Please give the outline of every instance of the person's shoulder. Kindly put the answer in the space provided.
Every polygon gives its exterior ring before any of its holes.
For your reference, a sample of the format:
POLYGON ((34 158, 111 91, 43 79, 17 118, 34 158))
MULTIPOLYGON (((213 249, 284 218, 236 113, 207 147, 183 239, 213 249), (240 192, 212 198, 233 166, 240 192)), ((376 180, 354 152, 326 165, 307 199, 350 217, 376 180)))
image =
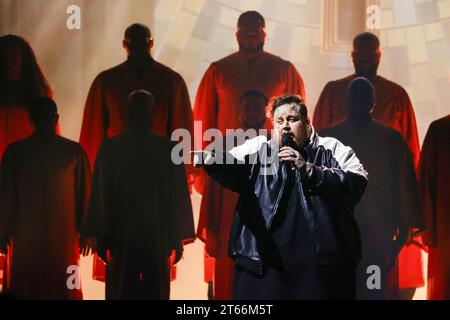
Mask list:
POLYGON ((174 80, 180 80, 184 81, 180 73, 179 73, 168 66, 165 65, 155 60, 154 59, 154 64, 153 62, 154 67, 158 73, 158 74, 164 78, 174 80))
POLYGON ((75 154, 85 154, 85 152, 83 148, 80 143, 77 142, 62 136, 57 135, 59 136, 56 137, 56 141, 60 147, 64 149, 66 153, 70 153, 71 152, 75 154))
POLYGON ((326 84, 326 87, 333 88, 344 88, 346 89, 350 83, 355 77, 354 75, 349 75, 349 76, 342 78, 336 80, 330 81, 326 84))
POLYGON ((390 141, 394 144, 397 144, 406 143, 403 137, 400 132, 374 119, 372 121, 372 131, 376 133, 376 135, 380 137, 384 137, 384 140, 389 141, 390 141))
POLYGON ((436 129, 445 128, 450 128, 450 114, 442 118, 438 119, 434 121, 430 124, 430 128, 436 129))
POLYGON ((399 84, 393 81, 379 75, 378 80, 382 85, 385 92, 391 92, 397 94, 408 95, 405 89, 399 84))
POLYGON ((238 52, 234 52, 224 57, 214 61, 210 64, 208 69, 213 70, 230 67, 228 66, 233 65, 241 58, 239 58, 239 54, 238 52))
POLYGON ((149 133, 148 136, 149 140, 155 144, 164 148, 170 148, 176 144, 176 142, 171 140, 168 138, 164 136, 157 134, 153 133, 149 133))
POLYGON ((124 61, 123 63, 102 71, 98 73, 93 82, 94 85, 102 85, 111 80, 117 79, 125 70, 126 66, 124 61))
POLYGON ((29 136, 25 138, 14 142, 9 144, 6 148, 3 154, 3 158, 4 157, 7 155, 15 154, 16 153, 21 151, 19 150, 22 150, 32 143, 32 135, 29 136))
POLYGON ((320 130, 318 133, 321 137, 333 137, 344 130, 346 126, 346 122, 345 119, 331 126, 320 130))
POLYGON ((331 133, 330 129, 324 133, 327 133, 325 136, 322 131, 321 135, 317 135, 318 137, 318 146, 322 146, 325 150, 330 150, 333 152, 337 149, 345 146, 343 143, 336 138, 327 134, 329 133, 331 133))
POLYGON ((102 79, 117 75, 118 74, 122 72, 123 72, 126 67, 126 62, 124 62, 117 65, 102 71, 97 76, 97 78, 102 79))

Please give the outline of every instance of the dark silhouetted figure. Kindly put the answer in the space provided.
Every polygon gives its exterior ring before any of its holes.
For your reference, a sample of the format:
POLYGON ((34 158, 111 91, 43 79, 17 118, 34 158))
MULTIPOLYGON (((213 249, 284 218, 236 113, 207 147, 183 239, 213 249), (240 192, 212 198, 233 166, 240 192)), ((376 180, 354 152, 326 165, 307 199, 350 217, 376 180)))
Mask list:
MULTIPOLYGON (((417 170, 420 153, 420 147, 415 116, 412 104, 406 91, 399 85, 379 75, 378 70, 382 54, 378 37, 371 33, 367 32, 358 35, 354 38, 353 45, 352 57, 355 70, 355 74, 339 80, 329 82, 325 87, 316 106, 313 121, 315 127, 318 132, 335 124, 347 118, 348 114, 347 100, 347 88, 351 81, 357 77, 365 77, 374 85, 377 98, 377 102, 373 109, 372 114, 373 119, 400 132, 406 142, 411 153, 414 165, 417 170)), ((399 288, 416 288, 424 285, 424 275, 420 248, 409 242, 400 253, 399 262, 399 288)), ((412 299, 413 290, 404 290, 401 295, 405 296, 409 294, 412 299)), ((413 225, 412 234, 417 234, 417 226, 413 225)))
POLYGON ((8 278, 6 282, 6 291, 13 296, 22 299, 81 299, 80 274, 78 269, 79 257, 79 235, 87 210, 91 179, 89 163, 86 154, 78 143, 66 139, 56 134, 58 117, 56 104, 50 98, 41 97, 31 103, 29 113, 34 132, 31 136, 10 145, 5 152, 1 163, 0 198, 0 235, 3 245, 8 244, 8 278))
POLYGON ((448 116, 434 122, 430 126, 423 145, 420 164, 420 175, 419 175, 424 207, 426 231, 424 239, 426 244, 429 248, 428 263, 428 299, 450 300, 450 203, 449 190, 450 172, 449 168, 450 158, 450 114, 448 116))
POLYGON ((182 256, 182 240, 192 240, 194 236, 194 229, 191 203, 183 165, 174 165, 171 158, 172 142, 166 138, 149 132, 153 111, 156 106, 151 94, 142 89, 131 94, 128 101, 127 118, 129 129, 117 136, 104 141, 98 153, 95 165, 92 194, 84 236, 97 238, 97 250, 100 257, 106 262, 106 299, 168 299, 170 290, 169 269, 169 260, 172 250, 176 250, 175 264, 182 256))
POLYGON ((357 295, 358 299, 398 299, 398 267, 395 263, 402 248, 407 241, 408 231, 412 226, 423 226, 423 218, 419 196, 419 191, 411 155, 405 142, 401 135, 395 130, 385 126, 372 118, 371 113, 375 103, 375 94, 373 85, 366 78, 358 77, 351 82, 348 89, 348 116, 346 120, 330 128, 321 131, 321 135, 334 137, 353 148, 369 173, 369 183, 365 194, 356 208, 355 215, 360 228, 362 240, 362 260, 359 266, 357 276, 358 291, 357 295), (378 267, 376 271, 372 266, 378 267))
MULTIPOLYGON (((206 178, 205 183, 200 211, 199 223, 197 231, 197 236, 204 242, 207 255, 205 258, 205 279, 207 283, 213 281, 213 297, 217 300, 228 300, 232 298, 232 289, 234 265, 232 260, 228 255, 228 239, 235 208, 239 197, 237 193, 223 187, 211 178, 206 178)), ((265 109, 269 99, 261 92, 256 90, 248 90, 240 97, 239 112, 239 120, 243 129, 254 129, 256 134, 258 134, 257 130, 267 127, 268 121, 265 109)), ((225 140, 222 148, 226 148, 225 140)), ((231 134, 226 137, 231 140, 231 134)), ((239 140, 234 138, 235 143, 231 147, 239 140)))
MULTIPOLYGON (((103 140, 108 137, 112 137, 121 133, 127 129, 126 116, 126 102, 129 95, 136 90, 142 89, 152 92, 155 100, 155 104, 153 109, 152 122, 150 126, 151 131, 162 136, 169 137, 175 129, 183 128, 193 133, 193 116, 188 91, 184 80, 178 73, 154 60, 150 54, 153 47, 153 38, 148 27, 141 24, 133 24, 127 28, 124 35, 123 46, 127 53, 127 60, 119 65, 100 73, 92 84, 86 101, 80 137, 80 144, 84 147, 93 166, 97 151, 103 140)), ((104 280, 104 265, 94 256, 94 279, 104 280)), ((192 166, 187 165, 186 170, 189 181, 193 180, 192 166)))

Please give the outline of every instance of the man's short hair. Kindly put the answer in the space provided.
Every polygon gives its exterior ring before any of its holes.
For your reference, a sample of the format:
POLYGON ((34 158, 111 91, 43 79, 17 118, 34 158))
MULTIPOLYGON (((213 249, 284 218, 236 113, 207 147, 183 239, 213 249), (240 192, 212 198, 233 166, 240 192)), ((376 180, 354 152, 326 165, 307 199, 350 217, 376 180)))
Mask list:
POLYGON ((380 46, 380 41, 378 37, 374 34, 370 32, 363 32, 365 33, 361 33, 356 36, 353 41, 353 48, 356 48, 359 44, 366 43, 375 43, 378 49, 380 46))
POLYGON ((253 19, 262 21, 261 22, 263 27, 265 28, 265 20, 264 18, 259 12, 255 11, 246 11, 240 15, 238 19, 237 26, 238 28, 242 25, 244 21, 253 20, 253 19))
POLYGON ((268 103, 268 99, 266 95, 262 92, 257 90, 246 90, 241 96, 239 102, 240 100, 240 104, 242 104, 245 98, 255 97, 256 98, 261 98, 265 101, 264 102, 265 107, 268 103))
POLYGON ((151 38, 151 32, 149 27, 143 24, 137 23, 135 23, 131 25, 125 30, 124 37, 125 40, 130 39, 137 35, 137 34, 146 36, 149 38, 151 38))
POLYGON ((127 101, 127 118, 129 126, 136 125, 145 125, 150 118, 151 120, 154 103, 154 99, 153 95, 149 92, 145 90, 136 90, 129 95, 127 101))
POLYGON ((31 102, 28 110, 29 114, 29 116, 32 120, 36 120, 41 118, 44 116, 57 115, 57 106, 55 102, 55 101, 50 98, 45 96, 42 96, 35 99, 31 102))
POLYGON ((347 100, 350 101, 354 100, 361 101, 366 101, 372 104, 375 102, 376 98, 375 89, 372 83, 367 79, 363 77, 357 77, 350 82, 347 88, 347 100))
POLYGON ((274 114, 277 109, 282 106, 286 104, 295 104, 299 106, 299 112, 303 122, 306 122, 308 118, 308 112, 307 107, 304 100, 302 96, 290 94, 287 93, 279 96, 272 97, 268 105, 266 110, 269 116, 273 121, 274 114))

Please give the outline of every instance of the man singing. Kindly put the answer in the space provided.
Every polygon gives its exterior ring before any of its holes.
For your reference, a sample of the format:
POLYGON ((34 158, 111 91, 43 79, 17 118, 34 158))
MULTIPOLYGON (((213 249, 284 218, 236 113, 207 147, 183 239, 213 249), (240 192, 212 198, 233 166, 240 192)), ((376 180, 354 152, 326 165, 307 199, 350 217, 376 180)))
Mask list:
POLYGON ((229 239, 229 255, 234 259, 235 269, 233 299, 355 299, 355 270, 361 255, 359 231, 353 216, 353 210, 363 194, 368 180, 367 173, 351 148, 345 146, 336 139, 319 137, 311 125, 306 106, 302 97, 293 95, 284 95, 272 99, 269 109, 274 128, 273 137, 270 141, 264 136, 258 136, 227 152, 215 151, 202 151, 203 163, 196 159, 196 166, 203 166, 207 173, 224 186, 240 194, 229 239))

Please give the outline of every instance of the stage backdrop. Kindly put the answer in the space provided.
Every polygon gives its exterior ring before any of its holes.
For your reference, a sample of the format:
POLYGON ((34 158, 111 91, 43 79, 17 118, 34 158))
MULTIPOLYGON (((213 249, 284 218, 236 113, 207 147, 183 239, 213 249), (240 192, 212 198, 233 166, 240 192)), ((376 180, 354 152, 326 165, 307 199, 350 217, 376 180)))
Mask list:
MULTIPOLYGON (((11 33, 27 38, 35 50, 39 61, 53 87, 60 110, 63 135, 78 141, 84 103, 91 82, 98 73, 123 61, 125 57, 121 42, 125 28, 131 23, 140 22, 150 26, 155 40, 154 57, 182 74, 187 83, 192 102, 202 76, 210 63, 238 49, 234 35, 237 18, 245 10, 258 10, 266 17, 268 36, 266 49, 294 63, 304 78, 311 115, 323 86, 329 81, 352 73, 350 53, 345 51, 352 36, 364 28, 366 17, 366 5, 378 5, 381 13, 381 28, 373 31, 380 35, 383 52, 380 74, 404 86, 410 95, 415 109, 421 142, 431 121, 450 113, 450 0, 369 0, 361 7, 362 0, 108 0, 0 0, 0 35, 11 33), (68 29, 65 22, 74 11, 66 11, 71 4, 80 7, 81 20, 80 29, 68 29)), ((187 247, 178 272, 178 279, 172 286, 173 298, 205 298, 207 289, 202 280, 203 274, 202 245, 198 242, 187 247)), ((86 298, 102 298, 102 284, 90 280, 89 259, 83 259, 83 283, 86 298)), ((193 195, 197 220, 199 198, 193 195)))

